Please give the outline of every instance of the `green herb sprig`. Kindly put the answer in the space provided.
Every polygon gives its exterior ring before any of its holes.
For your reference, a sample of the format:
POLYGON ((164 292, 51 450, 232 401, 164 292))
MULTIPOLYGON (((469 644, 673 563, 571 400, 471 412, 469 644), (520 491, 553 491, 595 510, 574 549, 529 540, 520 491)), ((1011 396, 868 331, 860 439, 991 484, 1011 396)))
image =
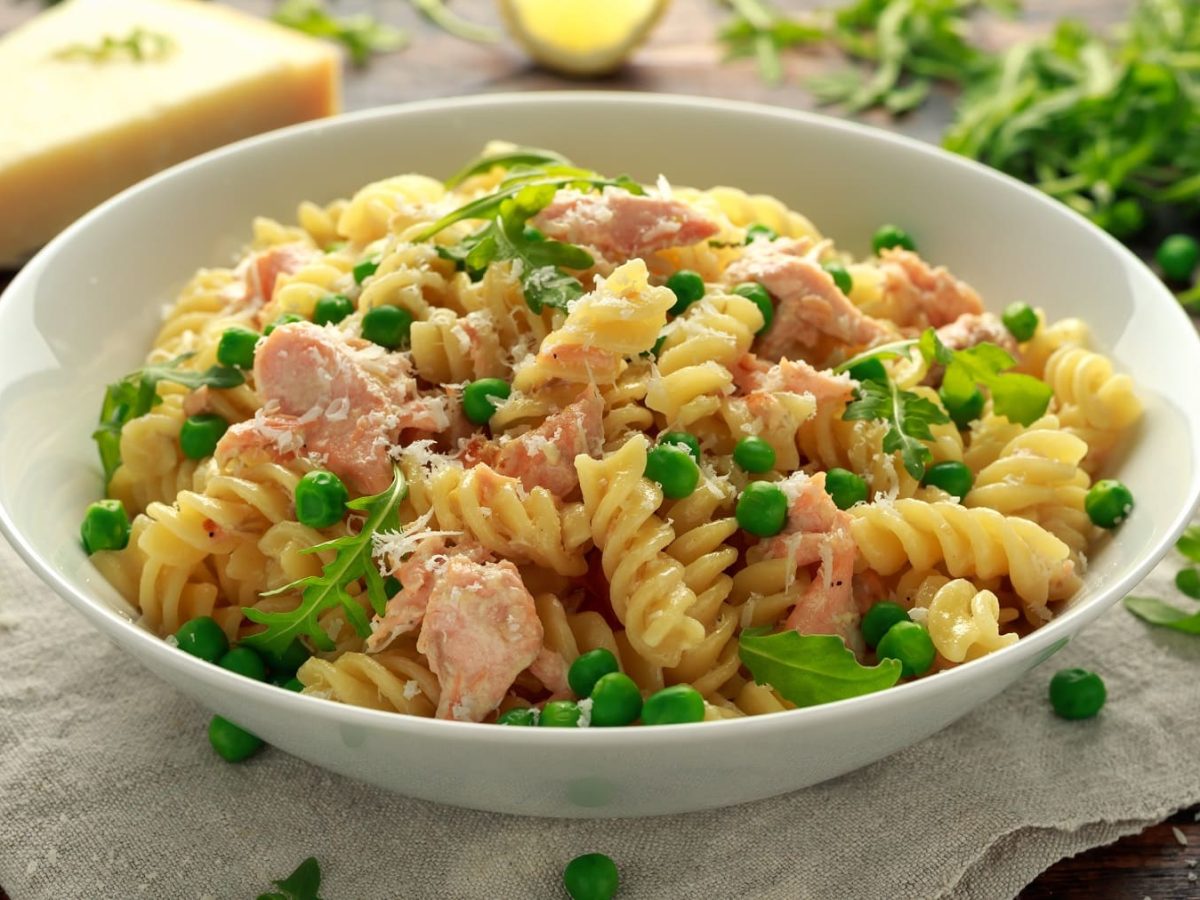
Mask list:
POLYGON ((725 45, 727 60, 753 56, 757 61, 760 77, 769 85, 781 83, 784 73, 780 51, 793 47, 816 43, 824 40, 827 34, 826 28, 815 19, 804 20, 783 15, 765 0, 724 0, 734 13, 733 18, 719 31, 718 40, 725 45))
POLYGON ((267 626, 265 630, 242 639, 242 643, 253 647, 269 655, 282 655, 296 638, 307 636, 318 650, 331 651, 336 647, 317 620, 327 610, 341 605, 347 620, 361 637, 368 637, 371 632, 366 615, 356 599, 347 592, 348 586, 362 578, 373 611, 381 616, 388 602, 383 579, 372 559, 372 539, 375 534, 399 529, 396 509, 407 493, 406 481, 397 466, 391 486, 379 494, 361 497, 346 504, 349 509, 365 513, 367 517, 358 533, 344 536, 304 549, 306 553, 335 552, 333 560, 324 566, 321 575, 305 577, 261 595, 265 597, 298 590, 302 592, 301 602, 294 610, 286 612, 270 612, 244 607, 243 612, 250 621, 267 626))
POLYGON ((98 63, 110 62, 122 56, 136 62, 158 61, 169 56, 176 48, 175 41, 168 35, 136 26, 124 37, 105 35, 94 46, 78 43, 64 47, 53 54, 54 58, 61 60, 85 60, 98 63))
POLYGON ((403 31, 381 22, 369 15, 363 14, 340 18, 333 15, 321 0, 283 0, 270 16, 276 23, 314 37, 328 39, 340 44, 345 48, 353 64, 357 66, 364 66, 374 54, 390 52, 404 47, 408 42, 408 35, 403 31))
POLYGON ((978 384, 991 393, 994 412, 1019 425, 1029 425, 1045 414, 1054 391, 1048 384, 1030 375, 1006 371, 1016 366, 1016 360, 1002 348, 989 342, 982 342, 972 347, 954 352, 945 347, 932 328, 926 330, 918 341, 918 348, 929 364, 937 363, 946 366, 941 388, 942 397, 951 405, 968 403, 978 384))
POLYGON ((279 890, 266 892, 258 896, 256 900, 321 900, 319 893, 322 877, 319 864, 315 857, 308 857, 285 879, 271 881, 279 890))
POLYGON ((99 418, 99 426, 92 436, 97 444, 107 486, 120 462, 120 440, 123 427, 130 421, 146 414, 162 401, 157 392, 158 383, 164 381, 175 383, 193 389, 205 386, 224 390, 244 384, 244 374, 234 367, 213 366, 203 371, 183 369, 179 367, 195 354, 187 353, 161 364, 150 364, 107 386, 99 418))
MULTIPOLYGON (((1200 635, 1200 609, 1190 613, 1154 597, 1130 595, 1124 601, 1126 608, 1137 617, 1153 625, 1169 628, 1187 634, 1200 635)), ((1200 563, 1200 525, 1187 528, 1175 545, 1176 550, 1193 563, 1200 563)), ((1200 573, 1194 565, 1180 570, 1175 579, 1176 587, 1187 596, 1200 601, 1200 573)))
POLYGON ((803 635, 791 630, 769 635, 764 630, 752 629, 742 633, 739 639, 739 656, 757 684, 768 684, 787 700, 802 707, 835 701, 878 691, 893 686, 901 677, 902 664, 896 659, 883 659, 874 668, 861 665, 840 637, 832 635, 803 635))
POLYGON ((916 393, 901 389, 889 378, 885 385, 875 381, 864 381, 859 386, 856 399, 847 405, 843 420, 877 420, 889 425, 882 442, 882 449, 887 453, 899 452, 905 468, 913 478, 919 480, 924 476, 926 467, 932 460, 932 454, 925 442, 934 440, 930 426, 950 422, 949 416, 935 403, 916 393))

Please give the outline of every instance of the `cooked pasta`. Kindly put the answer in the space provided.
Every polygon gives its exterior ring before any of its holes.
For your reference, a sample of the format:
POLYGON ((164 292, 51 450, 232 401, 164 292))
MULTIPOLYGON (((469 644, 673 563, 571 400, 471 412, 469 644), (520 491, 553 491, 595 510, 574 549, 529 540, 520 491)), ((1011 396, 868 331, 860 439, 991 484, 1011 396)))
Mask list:
MULTIPOLYGON (((411 173, 380 180, 324 205, 301 202, 295 224, 256 218, 246 250, 232 267, 201 269, 169 309, 143 369, 108 388, 98 436, 110 499, 89 509, 82 535, 97 567, 158 635, 174 636, 210 616, 229 641, 259 650, 281 682, 294 671, 306 695, 401 714, 517 724, 580 724, 609 715, 597 679, 612 678, 645 698, 644 724, 769 714, 814 701, 763 669, 754 642, 799 635, 805 652, 844 653, 863 667, 883 659, 864 638, 863 617, 880 598, 898 602, 928 641, 933 674, 1002 649, 1051 618, 1075 592, 1099 534, 1088 503, 1099 476, 1142 412, 1131 381, 1089 345, 1086 324, 1026 311, 1020 342, 1006 332, 970 286, 907 249, 855 261, 781 200, 725 187, 702 190, 606 179, 533 152, 518 169, 490 156, 450 183, 411 173), (1014 414, 1012 389, 1027 390, 1036 415, 1014 414), (995 388, 1011 369, 1025 379, 995 388)), ((805 668, 781 650, 766 656, 803 680, 805 668)), ((1109 528, 1130 512, 1127 503, 1096 523, 1109 528)))

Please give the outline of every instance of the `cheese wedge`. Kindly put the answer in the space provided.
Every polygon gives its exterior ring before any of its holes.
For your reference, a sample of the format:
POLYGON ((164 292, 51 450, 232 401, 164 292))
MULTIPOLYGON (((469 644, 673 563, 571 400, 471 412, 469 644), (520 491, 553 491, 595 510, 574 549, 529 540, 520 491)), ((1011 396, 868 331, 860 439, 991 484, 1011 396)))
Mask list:
POLYGON ((340 106, 340 54, 332 46, 220 5, 192 0, 70 0, 0 38, 0 254, 0 266, 15 265, 88 209, 146 176, 202 152, 246 136, 336 112, 340 106), (126 49, 113 49, 94 59, 87 50, 146 34, 140 59, 126 49))

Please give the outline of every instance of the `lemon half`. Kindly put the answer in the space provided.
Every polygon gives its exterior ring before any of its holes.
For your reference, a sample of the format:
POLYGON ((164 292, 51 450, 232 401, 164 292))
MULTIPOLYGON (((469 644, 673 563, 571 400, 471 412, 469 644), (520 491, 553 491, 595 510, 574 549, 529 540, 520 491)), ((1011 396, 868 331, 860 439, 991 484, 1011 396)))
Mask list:
POLYGON ((534 60, 552 70, 575 76, 597 75, 612 71, 646 38, 670 0, 499 0, 500 9, 509 32, 534 60))

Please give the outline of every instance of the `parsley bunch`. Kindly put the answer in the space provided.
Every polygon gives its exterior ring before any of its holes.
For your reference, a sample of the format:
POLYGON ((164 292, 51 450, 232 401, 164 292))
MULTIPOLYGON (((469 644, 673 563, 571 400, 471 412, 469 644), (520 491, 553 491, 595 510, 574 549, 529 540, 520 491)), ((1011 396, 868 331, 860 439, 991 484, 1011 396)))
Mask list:
POLYGON ((149 364, 107 387, 99 418, 99 426, 92 436, 97 444, 107 486, 120 462, 120 439, 124 424, 146 414, 162 401, 157 392, 157 384, 162 381, 172 382, 193 389, 205 386, 224 390, 244 384, 244 375, 238 369, 222 366, 213 366, 204 371, 186 370, 179 367, 195 354, 187 353, 161 364, 149 364))

